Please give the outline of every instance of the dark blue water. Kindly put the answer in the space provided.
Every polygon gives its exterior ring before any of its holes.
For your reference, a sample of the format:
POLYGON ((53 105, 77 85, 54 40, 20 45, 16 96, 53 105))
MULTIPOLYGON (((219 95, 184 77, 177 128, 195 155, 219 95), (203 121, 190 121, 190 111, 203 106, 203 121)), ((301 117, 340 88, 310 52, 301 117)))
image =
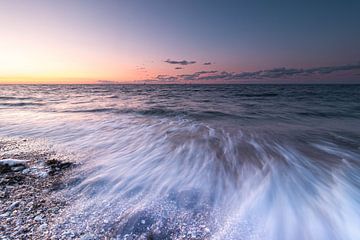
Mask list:
POLYGON ((358 239, 360 235, 360 136, 360 85, 50 85, 4 86, 0 87, 0 136, 23 136, 43 139, 67 151, 78 153, 83 164, 72 176, 76 184, 62 191, 74 199, 71 208, 60 217, 58 225, 77 231, 93 231, 99 227, 113 236, 131 239, 151 237, 161 239, 167 238, 228 239, 358 239))

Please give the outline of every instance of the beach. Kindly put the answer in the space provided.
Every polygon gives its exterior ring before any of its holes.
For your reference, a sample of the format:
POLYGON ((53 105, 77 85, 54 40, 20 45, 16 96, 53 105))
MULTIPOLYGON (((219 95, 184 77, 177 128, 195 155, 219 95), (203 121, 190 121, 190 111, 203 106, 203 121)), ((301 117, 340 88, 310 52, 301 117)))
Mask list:
POLYGON ((51 225, 67 204, 66 200, 55 194, 59 189, 66 187, 66 181, 63 179, 66 172, 70 171, 74 164, 68 157, 62 156, 38 142, 25 138, 7 138, 1 137, 0 142, 0 213, 1 239, 59 239, 59 235, 55 238, 50 229, 51 225))

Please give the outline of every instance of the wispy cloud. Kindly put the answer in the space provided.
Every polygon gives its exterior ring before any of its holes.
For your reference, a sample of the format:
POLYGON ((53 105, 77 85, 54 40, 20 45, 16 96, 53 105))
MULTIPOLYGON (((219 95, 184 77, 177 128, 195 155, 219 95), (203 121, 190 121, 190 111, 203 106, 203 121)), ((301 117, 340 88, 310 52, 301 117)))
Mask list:
POLYGON ((97 83, 100 84, 119 84, 119 82, 118 81, 104 80, 97 80, 97 83))
POLYGON ((173 81, 171 82, 180 81, 199 81, 222 80, 245 80, 268 79, 277 79, 299 77, 322 75, 325 75, 337 72, 348 71, 360 70, 360 61, 359 63, 346 65, 330 66, 310 68, 287 68, 283 67, 249 72, 240 72, 240 73, 224 71, 200 71, 190 74, 184 74, 172 76, 166 75, 159 75, 153 80, 162 81, 173 81))
POLYGON ((197 62, 195 61, 182 60, 180 61, 167 59, 166 61, 163 61, 170 64, 181 65, 185 65, 183 66, 187 65, 194 64, 197 62))
POLYGON ((175 67, 175 70, 180 70, 184 68, 181 67, 175 67))
POLYGON ((178 80, 179 79, 175 76, 163 75, 158 75, 154 78, 156 79, 151 79, 149 80, 154 80, 162 82, 174 82, 178 80))
POLYGON ((192 74, 187 74, 177 75, 176 77, 180 80, 190 80, 188 81, 194 80, 198 80, 202 77, 209 76, 209 74, 215 74, 219 71, 198 71, 200 72, 196 72, 192 74))
POLYGON ((203 63, 203 65, 212 65, 212 63, 210 62, 207 62, 203 63))
POLYGON ((295 68, 277 68, 252 72, 244 72, 236 74, 233 74, 232 78, 237 79, 249 79, 256 78, 254 79, 273 78, 277 78, 290 77, 299 76, 322 75, 328 74, 341 71, 349 71, 353 70, 360 69, 360 63, 355 63, 357 64, 342 65, 311 68, 304 69, 300 68, 301 69, 295 68))

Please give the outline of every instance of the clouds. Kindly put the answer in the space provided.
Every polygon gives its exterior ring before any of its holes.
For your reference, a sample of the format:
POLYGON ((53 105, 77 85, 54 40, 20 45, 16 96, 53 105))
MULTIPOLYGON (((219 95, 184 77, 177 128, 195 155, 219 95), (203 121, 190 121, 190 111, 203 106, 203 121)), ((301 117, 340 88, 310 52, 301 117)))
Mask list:
POLYGON ((183 60, 179 61, 167 59, 166 61, 163 61, 169 64, 182 65, 184 66, 194 64, 197 62, 195 61, 191 61, 183 60))
POLYGON ((100 84, 119 84, 119 82, 118 81, 104 80, 97 80, 97 82, 95 83, 100 84))
MULTIPOLYGON (((168 59, 163 62, 165 62, 169 64, 181 65, 184 66, 194 64, 196 63, 196 61, 192 61, 184 60, 179 61, 175 60, 168 59)), ((212 62, 205 62, 201 65, 212 65, 212 62)))
POLYGON ((163 82, 174 82, 178 80, 178 78, 174 76, 164 75, 158 75, 154 78, 156 79, 149 79, 152 80, 163 82))
POLYGON ((173 69, 178 70, 184 69, 181 67, 176 67, 173 69))
POLYGON ((232 78, 237 79, 251 79, 256 78, 254 79, 275 78, 284 78, 293 77, 300 76, 298 77, 305 76, 320 75, 324 75, 333 73, 341 71, 348 71, 360 69, 360 62, 355 64, 346 65, 332 66, 320 67, 303 69, 291 68, 276 68, 268 70, 264 70, 253 72, 244 72, 236 74, 233 74, 232 78))
POLYGON ((326 67, 312 68, 307 70, 308 73, 313 73, 313 72, 322 74, 326 74, 338 71, 344 71, 360 69, 360 61, 359 63, 350 65, 342 65, 338 66, 326 67))
POLYGON ((203 77, 208 76, 210 74, 214 74, 218 72, 216 71, 198 71, 200 72, 196 72, 192 74, 189 74, 177 75, 177 78, 180 80, 186 80, 190 81, 195 80, 199 80, 203 77))
POLYGON ((221 80, 225 81, 242 80, 275 79, 285 79, 298 77, 317 76, 326 75, 331 74, 337 72, 360 70, 360 61, 359 63, 346 65, 330 66, 310 68, 302 69, 304 68, 288 68, 284 67, 248 72, 240 72, 240 73, 224 71, 201 71, 195 72, 191 74, 184 74, 172 76, 166 75, 158 75, 154 80, 158 81, 173 82, 196 81, 214 81, 221 80))

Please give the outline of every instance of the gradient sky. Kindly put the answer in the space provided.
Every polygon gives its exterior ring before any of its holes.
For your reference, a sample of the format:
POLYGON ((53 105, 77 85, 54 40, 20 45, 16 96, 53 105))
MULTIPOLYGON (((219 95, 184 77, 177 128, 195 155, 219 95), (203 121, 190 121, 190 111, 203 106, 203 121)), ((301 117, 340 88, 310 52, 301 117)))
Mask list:
POLYGON ((191 0, 171 1, 35 1, 0 0, 0 83, 82 83, 143 82, 165 83, 184 82, 241 82, 355 82, 360 83, 360 1, 269 1, 197 1, 191 0))

